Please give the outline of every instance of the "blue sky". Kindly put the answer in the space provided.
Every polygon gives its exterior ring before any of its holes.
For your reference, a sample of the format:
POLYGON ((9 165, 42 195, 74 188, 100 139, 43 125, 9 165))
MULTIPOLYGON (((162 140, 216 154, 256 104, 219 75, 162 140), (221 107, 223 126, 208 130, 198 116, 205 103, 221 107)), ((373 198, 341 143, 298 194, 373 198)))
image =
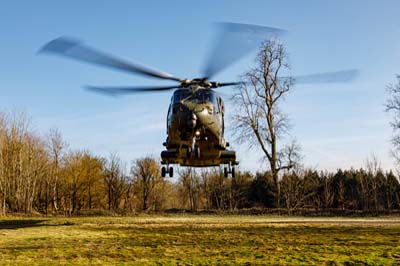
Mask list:
MULTIPOLYGON (((127 162, 139 157, 151 154, 158 156, 165 138, 165 118, 171 93, 151 94, 112 98, 90 93, 82 89, 82 85, 157 85, 169 83, 113 71, 56 57, 37 55, 37 51, 47 42, 60 36, 72 36, 84 41, 89 45, 127 59, 169 72, 181 77, 196 77, 199 73, 215 32, 213 22, 224 21, 257 24, 287 29, 289 33, 284 39, 289 53, 293 74, 306 74, 355 68, 362 70, 359 78, 351 84, 296 86, 285 102, 285 108, 293 124, 292 134, 302 146, 305 165, 322 169, 333 169, 364 166, 366 158, 373 153, 377 155, 385 169, 393 168, 393 162, 389 155, 391 130, 389 126, 390 117, 384 113, 385 85, 395 81, 395 74, 400 72, 400 1, 213 1, 201 1, 71 1, 59 3, 52 1, 3 1, 0 10, 1 41, 0 58, 0 107, 2 111, 18 110, 27 112, 32 118, 32 125, 35 131, 44 135, 50 128, 58 128, 71 148, 86 148, 104 157, 115 151, 127 162)), ((231 81, 253 65, 254 52, 215 76, 219 81, 231 81)), ((266 167, 259 159, 262 154, 231 143, 237 149, 242 169, 261 169, 266 167)), ((229 97, 230 88, 220 90, 229 97)), ((227 113, 234 107, 228 104, 227 113)))

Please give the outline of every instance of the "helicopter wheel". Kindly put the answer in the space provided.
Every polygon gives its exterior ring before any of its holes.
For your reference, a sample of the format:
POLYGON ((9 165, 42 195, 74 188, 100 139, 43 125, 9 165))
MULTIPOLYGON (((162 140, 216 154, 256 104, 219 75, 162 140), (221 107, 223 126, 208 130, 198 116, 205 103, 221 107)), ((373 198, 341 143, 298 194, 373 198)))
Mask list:
POLYGON ((172 179, 173 175, 173 167, 169 167, 169 177, 171 177, 172 179))
POLYGON ((224 177, 227 178, 228 176, 228 171, 227 167, 224 167, 224 177))
POLYGON ((164 177, 166 176, 166 168, 163 166, 161 169, 161 176, 164 177))
POLYGON ((231 177, 234 178, 235 178, 235 169, 234 165, 231 169, 231 177))

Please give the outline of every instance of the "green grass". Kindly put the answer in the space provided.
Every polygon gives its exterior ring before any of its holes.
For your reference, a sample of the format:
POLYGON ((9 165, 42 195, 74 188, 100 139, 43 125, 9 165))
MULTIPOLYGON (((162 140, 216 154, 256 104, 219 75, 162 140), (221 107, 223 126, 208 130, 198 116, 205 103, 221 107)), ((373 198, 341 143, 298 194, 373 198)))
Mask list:
POLYGON ((100 217, 76 218, 12 218, 0 219, 0 265, 157 265, 222 265, 382 265, 400 264, 400 218, 394 218, 322 218, 295 218, 263 216, 178 216, 100 217))

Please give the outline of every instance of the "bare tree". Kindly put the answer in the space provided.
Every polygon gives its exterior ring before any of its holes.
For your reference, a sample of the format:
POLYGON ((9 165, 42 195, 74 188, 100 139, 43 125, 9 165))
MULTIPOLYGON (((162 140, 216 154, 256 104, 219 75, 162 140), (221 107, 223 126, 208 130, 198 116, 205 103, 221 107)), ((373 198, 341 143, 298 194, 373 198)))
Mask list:
POLYGON ((187 167, 179 171, 180 178, 179 181, 182 187, 182 195, 183 203, 182 205, 184 206, 188 199, 189 203, 190 209, 192 211, 197 211, 197 210, 199 206, 200 194, 200 189, 201 187, 200 182, 200 178, 195 169, 191 167, 187 167))
POLYGON ((3 159, 3 155, 4 149, 3 149, 6 136, 6 122, 5 118, 3 114, 0 114, 0 216, 4 216, 6 213, 6 205, 7 191, 7 187, 8 181, 5 175, 5 160, 3 159))
POLYGON ((232 209, 238 209, 248 207, 250 206, 249 199, 249 192, 251 188, 252 178, 252 176, 250 172, 244 172, 238 171, 234 178, 233 176, 231 182, 232 204, 232 209))
POLYGON ((280 109, 280 105, 286 94, 291 90, 293 83, 293 79, 288 77, 282 77, 280 72, 286 72, 289 68, 288 59, 284 45, 277 40, 267 40, 261 46, 256 58, 256 67, 245 73, 242 77, 242 82, 238 87, 238 92, 232 97, 235 103, 238 111, 234 116, 233 120, 236 125, 236 132, 239 143, 248 142, 252 146, 259 146, 268 160, 271 172, 277 189, 276 204, 279 209, 280 205, 280 191, 278 179, 280 170, 288 170, 294 167, 299 159, 299 147, 294 141, 285 143, 285 137, 287 137, 289 128, 288 118, 280 109))
POLYGON ((372 154, 371 158, 367 158, 365 162, 367 170, 367 174, 371 177, 371 187, 375 211, 378 211, 379 206, 378 195, 379 191, 380 183, 381 180, 378 178, 378 174, 383 172, 382 171, 381 164, 378 159, 376 155, 372 154))
POLYGON ((392 83, 388 85, 386 89, 388 94, 388 98, 385 104, 386 109, 385 111, 392 114, 393 118, 390 124, 393 130, 393 135, 391 140, 393 145, 392 154, 396 161, 400 166, 400 75, 396 75, 397 83, 392 83))
POLYGON ((282 179, 281 183, 282 187, 282 192, 285 206, 289 215, 292 215, 292 212, 298 208, 303 207, 304 203, 303 198, 304 200, 304 184, 303 179, 300 178, 300 177, 293 173, 294 174, 285 174, 282 179))
POLYGON ((326 172, 320 174, 322 183, 322 193, 321 198, 322 196, 323 205, 325 209, 329 209, 333 207, 332 206, 334 201, 335 192, 334 189, 333 176, 326 172))
POLYGON ((224 177, 223 173, 221 168, 216 168, 216 167, 211 170, 209 178, 209 186, 211 190, 210 192, 211 200, 213 207, 218 209, 219 210, 225 210, 229 208, 231 204, 230 203, 230 197, 231 195, 230 190, 231 188, 231 184, 230 180, 224 177))
POLYGON ((114 210, 118 209, 120 201, 128 188, 129 190, 129 185, 127 181, 127 177, 124 172, 124 168, 122 163, 120 159, 116 154, 111 154, 110 159, 105 162, 104 175, 104 180, 106 187, 107 194, 108 210, 114 210))
POLYGON ((160 169, 159 165, 155 159, 151 157, 146 157, 144 158, 138 159, 134 161, 131 170, 132 175, 137 187, 139 191, 139 195, 142 201, 142 210, 148 210, 150 200, 153 195, 153 191, 156 185, 160 180, 161 172, 160 174, 160 169))
POLYGON ((310 169, 305 169, 299 168, 295 171, 291 171, 291 173, 286 173, 283 177, 281 182, 282 188, 282 194, 288 214, 292 216, 292 212, 300 208, 313 208, 318 210, 320 206, 320 199, 318 193, 320 182, 318 175, 316 172, 310 169))
POLYGON ((63 194, 62 199, 64 204, 63 209, 70 215, 74 214, 78 211, 85 209, 91 209, 93 205, 99 206, 99 203, 94 204, 94 198, 99 200, 100 196, 94 197, 94 187, 98 187, 102 180, 103 176, 103 162, 98 158, 92 155, 87 151, 72 151, 64 155, 63 162, 64 165, 62 173, 63 194))
MULTIPOLYGON (((39 181, 46 173, 47 155, 44 150, 44 144, 41 139, 33 134, 29 129, 30 122, 26 115, 22 113, 12 113, 3 120, 3 130, 1 136, 1 172, 3 182, 1 190, 5 192, 7 204, 11 211, 28 213, 32 211, 34 199, 36 194, 39 181)), ((3 200, 3 210, 5 205, 3 200)))
POLYGON ((51 196, 52 206, 55 212, 57 212, 59 207, 58 208, 59 194, 59 188, 60 170, 62 166, 61 164, 63 153, 64 148, 66 147, 66 143, 62 140, 61 133, 55 129, 51 129, 47 137, 47 149, 50 157, 49 176, 47 180, 51 189, 51 196))
POLYGON ((342 178, 341 177, 337 184, 337 199, 341 210, 344 211, 346 208, 346 183, 344 179, 342 178))
POLYGON ((356 174, 355 178, 356 178, 359 185, 358 184, 358 189, 360 197, 358 201, 360 206, 363 210, 369 210, 372 203, 372 184, 373 180, 372 179, 374 178, 371 174, 366 172, 364 169, 360 169, 356 174))
POLYGON ((202 168, 200 172, 201 181, 200 182, 201 190, 201 194, 202 194, 205 207, 206 211, 207 210, 211 209, 211 194, 210 177, 211 173, 209 169, 202 168))

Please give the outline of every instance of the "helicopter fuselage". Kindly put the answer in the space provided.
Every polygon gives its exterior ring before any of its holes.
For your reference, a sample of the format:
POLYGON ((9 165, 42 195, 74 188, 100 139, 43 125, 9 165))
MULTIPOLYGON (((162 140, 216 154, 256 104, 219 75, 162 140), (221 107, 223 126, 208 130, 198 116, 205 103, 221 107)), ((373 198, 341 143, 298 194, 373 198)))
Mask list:
POLYGON ((221 98, 216 94, 214 90, 197 86, 192 86, 189 88, 179 89, 175 91, 171 99, 167 117, 167 139, 164 145, 167 149, 161 153, 162 160, 162 164, 179 164, 183 166, 193 166, 197 167, 218 166, 221 164, 229 164, 233 165, 237 164, 236 159, 235 152, 226 150, 229 144, 224 140, 224 104, 221 98))

